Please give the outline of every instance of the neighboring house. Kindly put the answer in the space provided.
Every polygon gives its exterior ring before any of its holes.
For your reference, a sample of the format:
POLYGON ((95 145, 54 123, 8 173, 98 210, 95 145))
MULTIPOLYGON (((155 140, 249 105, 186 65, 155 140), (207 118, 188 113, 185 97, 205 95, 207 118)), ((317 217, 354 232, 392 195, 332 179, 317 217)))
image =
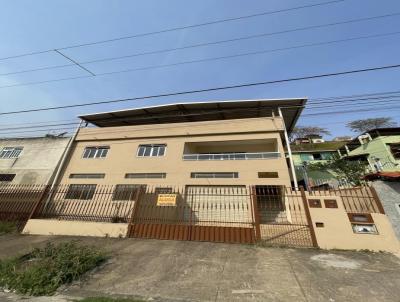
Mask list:
POLYGON ((315 163, 324 163, 331 159, 337 154, 338 156, 337 149, 343 146, 346 142, 336 141, 329 141, 325 142, 312 144, 308 143, 307 144, 291 145, 293 160, 296 170, 296 176, 299 183, 305 185, 316 186, 334 182, 336 184, 337 180, 335 174, 328 170, 321 171, 308 168, 315 163))
MULTIPOLYGON (((290 174, 284 151, 284 120, 279 115, 278 107, 305 105, 306 99, 284 99, 279 100, 224 101, 218 102, 190 103, 173 104, 93 114, 80 116, 82 120, 97 127, 81 128, 74 140, 70 153, 58 182, 62 184, 69 184, 69 189, 75 196, 80 195, 74 191, 88 190, 92 195, 97 185, 104 184, 117 185, 125 190, 133 189, 139 185, 157 186, 162 192, 168 192, 168 186, 184 186, 191 190, 205 186, 213 187, 257 185, 291 185, 290 174)), ((302 109, 284 111, 284 119, 288 132, 293 129, 302 109)))
POLYGON ((297 138, 294 140, 294 144, 296 145, 303 144, 308 144, 321 143, 325 142, 321 135, 316 135, 312 134, 301 138, 297 138))
POLYGON ((65 137, 36 137, 32 138, 4 138, 0 139, 0 184, 46 184, 50 182, 55 170, 57 167, 70 139, 65 137))
POLYGON ((339 151, 341 156, 349 160, 363 161, 368 164, 369 170, 370 172, 393 171, 400 171, 400 127, 394 128, 378 128, 364 133, 360 135, 340 148, 339 151))

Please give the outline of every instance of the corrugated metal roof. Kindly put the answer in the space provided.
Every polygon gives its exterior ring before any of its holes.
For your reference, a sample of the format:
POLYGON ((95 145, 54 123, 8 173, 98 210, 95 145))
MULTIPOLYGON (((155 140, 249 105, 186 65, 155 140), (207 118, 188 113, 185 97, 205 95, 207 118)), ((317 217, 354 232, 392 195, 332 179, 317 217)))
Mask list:
POLYGON ((215 120, 228 119, 235 119, 271 116, 272 110, 277 116, 277 108, 281 106, 283 113, 286 125, 289 131, 293 128, 307 100, 306 98, 297 98, 295 99, 273 99, 251 100, 222 101, 206 102, 179 103, 128 109, 123 110, 97 113, 79 116, 83 120, 99 127, 107 127, 131 125, 157 124, 168 123, 191 122, 215 120))

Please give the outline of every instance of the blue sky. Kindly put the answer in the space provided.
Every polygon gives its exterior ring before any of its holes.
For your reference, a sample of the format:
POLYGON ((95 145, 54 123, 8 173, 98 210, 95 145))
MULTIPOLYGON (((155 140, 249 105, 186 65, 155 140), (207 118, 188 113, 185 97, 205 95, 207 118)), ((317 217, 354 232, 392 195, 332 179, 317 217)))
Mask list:
MULTIPOLYGON (((400 34, 384 37, 207 62, 104 76, 26 86, 0 88, 0 112, 112 99, 271 80, 384 65, 399 64, 400 34)), ((122 1, 80 0, 56 1, 5 1, 1 2, 0 19, 0 58, 9 56, 146 32, 303 5, 327 1, 278 1, 208 0, 198 1, 170 0, 122 1)), ((338 3, 249 19, 154 35, 110 43, 64 50, 65 54, 80 62, 199 43, 228 39, 307 26, 400 12, 400 2, 396 0, 379 1, 373 0, 347 0, 338 3)), ((159 99, 78 108, 57 111, 1 116, 0 129, 10 124, 47 121, 69 120, 81 114, 175 102, 265 98, 307 97, 314 98, 399 90, 400 69, 394 69, 346 76, 197 94, 159 99)), ((100 63, 86 64, 87 68, 95 73, 99 73, 229 55, 354 37, 392 32, 400 29, 400 15, 382 19, 272 36, 248 40, 100 63)), ((314 125, 328 128, 334 136, 352 134, 343 126, 348 121, 367 117, 390 116, 400 123, 400 108, 386 111, 302 117, 298 125, 314 125)), ((70 63, 64 58, 53 52, 32 56, 0 61, 0 74, 4 73, 70 63)), ((85 71, 74 66, 57 69, 5 76, 0 76, 0 86, 86 75, 85 71)), ((332 111, 343 110, 344 107, 323 109, 332 111)), ((303 113, 319 112, 314 109, 303 113)))

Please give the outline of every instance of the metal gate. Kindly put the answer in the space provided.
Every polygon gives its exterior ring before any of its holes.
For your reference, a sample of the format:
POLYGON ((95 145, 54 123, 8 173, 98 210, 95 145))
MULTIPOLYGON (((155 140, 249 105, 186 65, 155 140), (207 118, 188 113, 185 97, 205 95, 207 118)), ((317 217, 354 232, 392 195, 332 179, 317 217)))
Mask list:
POLYGON ((255 211, 255 215, 257 239, 271 245, 284 246, 311 247, 316 246, 316 241, 307 203, 305 196, 304 190, 296 191, 290 188, 282 186, 253 186, 253 195, 256 202, 255 211))
POLYGON ((128 237, 161 239, 202 241, 236 243, 255 243, 255 228, 250 190, 244 186, 187 186, 183 189, 171 188, 147 188, 140 196, 135 204, 128 232, 128 237), (176 198, 174 205, 162 206, 157 203, 160 194, 175 194, 176 198))

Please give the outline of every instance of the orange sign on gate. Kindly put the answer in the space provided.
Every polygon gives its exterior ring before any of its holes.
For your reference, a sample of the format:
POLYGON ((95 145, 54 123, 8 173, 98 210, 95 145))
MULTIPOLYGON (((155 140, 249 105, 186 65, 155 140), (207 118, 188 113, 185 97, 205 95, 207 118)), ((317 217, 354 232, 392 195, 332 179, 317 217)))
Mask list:
POLYGON ((177 194, 158 194, 157 202, 157 206, 176 206, 176 200, 177 194))

